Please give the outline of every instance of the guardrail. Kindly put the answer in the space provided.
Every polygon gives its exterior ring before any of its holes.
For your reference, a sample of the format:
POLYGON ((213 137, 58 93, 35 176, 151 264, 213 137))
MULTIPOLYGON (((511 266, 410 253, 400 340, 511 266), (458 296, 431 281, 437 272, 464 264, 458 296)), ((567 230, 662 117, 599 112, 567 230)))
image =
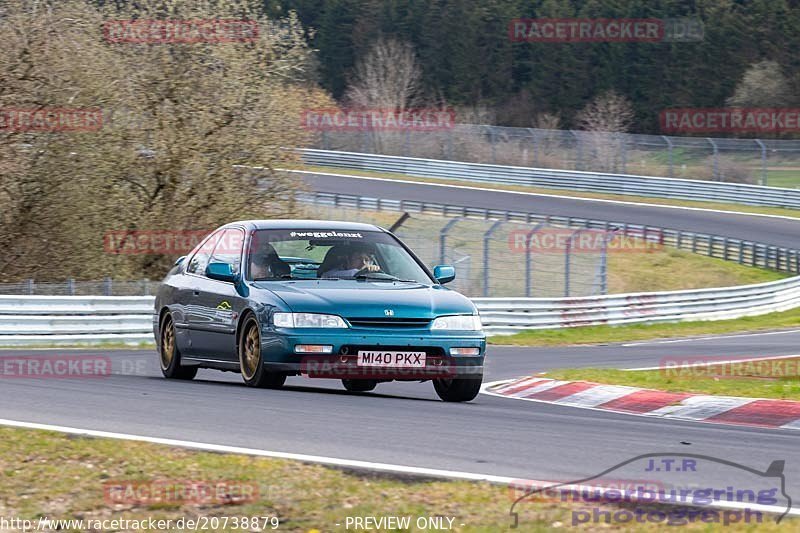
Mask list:
POLYGON ((150 296, 130 297, 110 296, 34 296, 0 295, 0 346, 48 345, 114 342, 134 344, 153 341, 152 321, 154 298, 150 296))
MULTIPOLYGON (((800 276, 773 282, 735 287, 568 298, 473 298, 488 334, 495 335, 511 334, 530 329, 548 329, 594 325, 606 325, 728 319, 787 310, 800 306, 800 276)), ((133 343, 152 342, 153 297, 82 297, 0 296, 0 346, 98 343, 103 342, 133 343)))
POLYGON ((545 329, 597 325, 607 325, 729 319, 788 310, 800 306, 800 276, 774 282, 735 287, 662 292, 624 294, 576 298, 545 299, 535 298, 473 298, 487 331, 493 334, 511 334, 530 329, 545 329))
POLYGON ((712 201, 775 207, 800 208, 800 189, 777 188, 755 185, 622 174, 617 174, 497 165, 361 153, 310 149, 298 149, 305 163, 310 165, 400 174, 419 177, 443 178, 482 183, 517 185, 545 188, 689 200, 712 201))

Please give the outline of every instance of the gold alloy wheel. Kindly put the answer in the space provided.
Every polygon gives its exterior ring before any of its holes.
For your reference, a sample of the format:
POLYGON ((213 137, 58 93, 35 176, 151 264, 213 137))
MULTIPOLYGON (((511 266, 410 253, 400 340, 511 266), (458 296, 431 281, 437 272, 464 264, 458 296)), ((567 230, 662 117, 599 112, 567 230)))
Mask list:
POLYGON ((243 348, 243 355, 241 363, 241 370, 245 378, 249 380, 255 376, 260 359, 260 342, 258 330, 257 326, 250 326, 247 331, 245 336, 243 348))
POLYGON ((164 328, 161 337, 161 352, 160 356, 162 369, 168 369, 175 355, 175 337, 174 328, 171 319, 166 319, 164 323, 164 328))

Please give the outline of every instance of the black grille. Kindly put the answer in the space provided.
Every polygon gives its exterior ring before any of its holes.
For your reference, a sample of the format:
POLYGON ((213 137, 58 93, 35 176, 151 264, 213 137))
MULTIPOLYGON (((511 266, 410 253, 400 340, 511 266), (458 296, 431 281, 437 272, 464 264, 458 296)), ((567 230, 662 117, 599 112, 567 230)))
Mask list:
POLYGON ((423 318, 403 318, 375 317, 373 318, 349 318, 347 319, 353 327, 374 328, 427 328, 432 320, 423 318))

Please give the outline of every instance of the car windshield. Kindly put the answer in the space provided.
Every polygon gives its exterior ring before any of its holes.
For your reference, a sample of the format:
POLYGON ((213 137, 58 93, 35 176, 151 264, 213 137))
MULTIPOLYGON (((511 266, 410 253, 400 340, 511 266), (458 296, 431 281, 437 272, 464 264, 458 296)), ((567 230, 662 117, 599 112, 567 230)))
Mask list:
POLYGON ((299 279, 350 279, 376 281, 398 281, 431 284, 432 280, 416 258, 392 235, 378 231, 310 229, 256 230, 251 239, 247 278, 256 281, 299 279))

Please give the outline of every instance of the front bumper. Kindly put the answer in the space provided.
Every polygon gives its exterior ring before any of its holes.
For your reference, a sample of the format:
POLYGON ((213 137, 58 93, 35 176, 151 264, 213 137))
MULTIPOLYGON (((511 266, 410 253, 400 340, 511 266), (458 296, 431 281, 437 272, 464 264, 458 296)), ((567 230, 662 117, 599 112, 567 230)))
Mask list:
POLYGON ((454 377, 477 377, 482 375, 486 344, 485 333, 476 331, 442 333, 375 330, 369 331, 352 328, 345 330, 323 330, 317 329, 300 331, 296 329, 262 331, 262 353, 265 367, 272 371, 280 371, 305 374, 310 377, 356 379, 415 380, 454 377), (425 368, 359 367, 356 360, 358 351, 363 349, 395 351, 423 351, 427 354, 425 368), (332 346, 331 354, 295 354, 295 346, 299 344, 332 346), (479 356, 450 356, 450 348, 479 348, 479 356))

